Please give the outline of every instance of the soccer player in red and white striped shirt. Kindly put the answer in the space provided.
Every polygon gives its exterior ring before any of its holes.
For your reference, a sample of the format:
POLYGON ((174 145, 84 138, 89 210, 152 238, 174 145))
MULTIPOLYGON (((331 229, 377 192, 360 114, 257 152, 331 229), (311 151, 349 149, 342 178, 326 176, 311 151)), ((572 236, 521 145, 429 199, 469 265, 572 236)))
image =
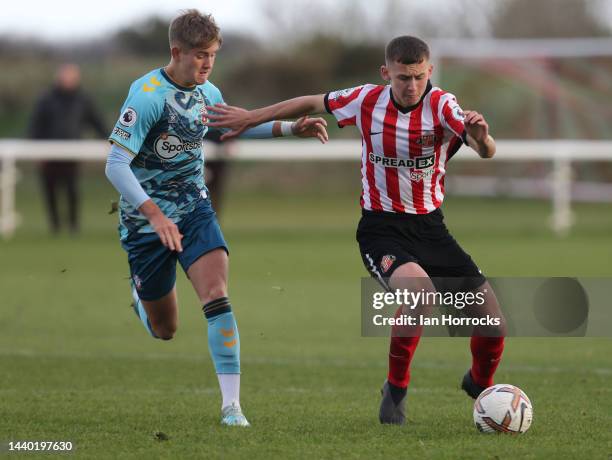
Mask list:
MULTIPOLYGON (((496 149, 485 118, 476 111, 462 111, 454 95, 432 85, 429 80, 433 69, 427 44, 416 37, 402 36, 392 40, 385 49, 385 63, 380 70, 387 85, 366 84, 352 88, 316 95, 299 97, 253 111, 227 106, 211 106, 210 125, 232 128, 224 137, 233 137, 249 127, 271 120, 328 112, 334 116, 341 127, 355 125, 362 135, 361 194, 362 217, 356 234, 364 264, 369 272, 389 290, 408 289, 413 291, 472 292, 485 298, 479 314, 485 313, 502 319, 500 326, 475 328, 471 339, 472 365, 463 378, 462 387, 473 399, 493 383, 493 376, 503 352, 505 325, 497 300, 491 286, 471 258, 459 245, 447 230, 440 207, 445 195, 444 181, 447 163, 464 143, 484 158, 492 158, 496 149)), ((390 345, 388 378, 384 385, 379 417, 381 423, 405 424, 405 397, 410 378, 410 363, 420 338, 422 327, 408 328, 394 325, 390 345)), ((396 314, 404 313, 401 307, 396 314)))

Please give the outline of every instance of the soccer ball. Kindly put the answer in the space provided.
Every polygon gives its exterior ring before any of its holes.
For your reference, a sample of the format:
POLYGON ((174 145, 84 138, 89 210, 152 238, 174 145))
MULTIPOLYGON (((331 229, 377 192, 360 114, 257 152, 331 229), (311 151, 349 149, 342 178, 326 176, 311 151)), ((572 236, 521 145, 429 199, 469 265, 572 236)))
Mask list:
POLYGON ((491 433, 498 432, 516 434, 523 433, 527 431, 532 423, 533 411, 531 402, 525 393, 518 387, 508 384, 496 384, 486 389, 479 395, 474 404, 473 416, 476 427, 480 432, 487 433, 491 433))

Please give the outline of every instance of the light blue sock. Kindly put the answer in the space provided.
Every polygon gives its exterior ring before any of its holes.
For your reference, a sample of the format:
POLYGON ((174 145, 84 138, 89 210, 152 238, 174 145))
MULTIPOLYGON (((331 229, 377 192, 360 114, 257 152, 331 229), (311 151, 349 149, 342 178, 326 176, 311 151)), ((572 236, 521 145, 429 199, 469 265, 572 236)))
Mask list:
POLYGON ((153 338, 158 338, 153 331, 148 317, 141 300, 138 296, 136 289, 132 281, 131 285, 133 301, 134 301, 133 308, 136 314, 139 318, 147 331, 153 338))
POLYGON ((203 310, 208 323, 208 339, 209 349, 217 374, 240 374, 240 342, 238 330, 234 316, 231 310, 231 306, 227 297, 223 297, 210 302, 203 306, 203 310))

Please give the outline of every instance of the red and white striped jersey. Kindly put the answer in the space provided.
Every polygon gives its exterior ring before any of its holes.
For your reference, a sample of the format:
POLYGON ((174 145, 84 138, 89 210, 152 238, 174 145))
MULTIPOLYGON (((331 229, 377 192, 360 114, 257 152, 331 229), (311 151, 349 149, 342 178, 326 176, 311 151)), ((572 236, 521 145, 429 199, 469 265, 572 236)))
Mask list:
POLYGON ((335 116, 340 126, 356 125, 362 134, 362 186, 361 205, 364 210, 417 214, 425 214, 433 211, 441 205, 444 198, 444 179, 447 161, 454 155, 465 140, 464 115, 454 96, 428 83, 427 90, 419 103, 405 110, 398 106, 393 98, 390 86, 368 84, 353 88, 331 92, 325 95, 325 104, 328 112, 335 116))

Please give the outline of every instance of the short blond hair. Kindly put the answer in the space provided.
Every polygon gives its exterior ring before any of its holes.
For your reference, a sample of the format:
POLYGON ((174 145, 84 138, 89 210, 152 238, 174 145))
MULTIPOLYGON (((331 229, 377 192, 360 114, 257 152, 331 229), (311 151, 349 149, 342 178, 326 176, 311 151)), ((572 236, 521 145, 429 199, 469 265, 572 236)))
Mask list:
POLYGON ((184 11, 171 22, 169 29, 169 39, 170 47, 177 46, 191 49, 209 46, 217 41, 221 46, 222 41, 220 30, 211 14, 203 14, 199 11, 195 9, 190 9, 184 11))

